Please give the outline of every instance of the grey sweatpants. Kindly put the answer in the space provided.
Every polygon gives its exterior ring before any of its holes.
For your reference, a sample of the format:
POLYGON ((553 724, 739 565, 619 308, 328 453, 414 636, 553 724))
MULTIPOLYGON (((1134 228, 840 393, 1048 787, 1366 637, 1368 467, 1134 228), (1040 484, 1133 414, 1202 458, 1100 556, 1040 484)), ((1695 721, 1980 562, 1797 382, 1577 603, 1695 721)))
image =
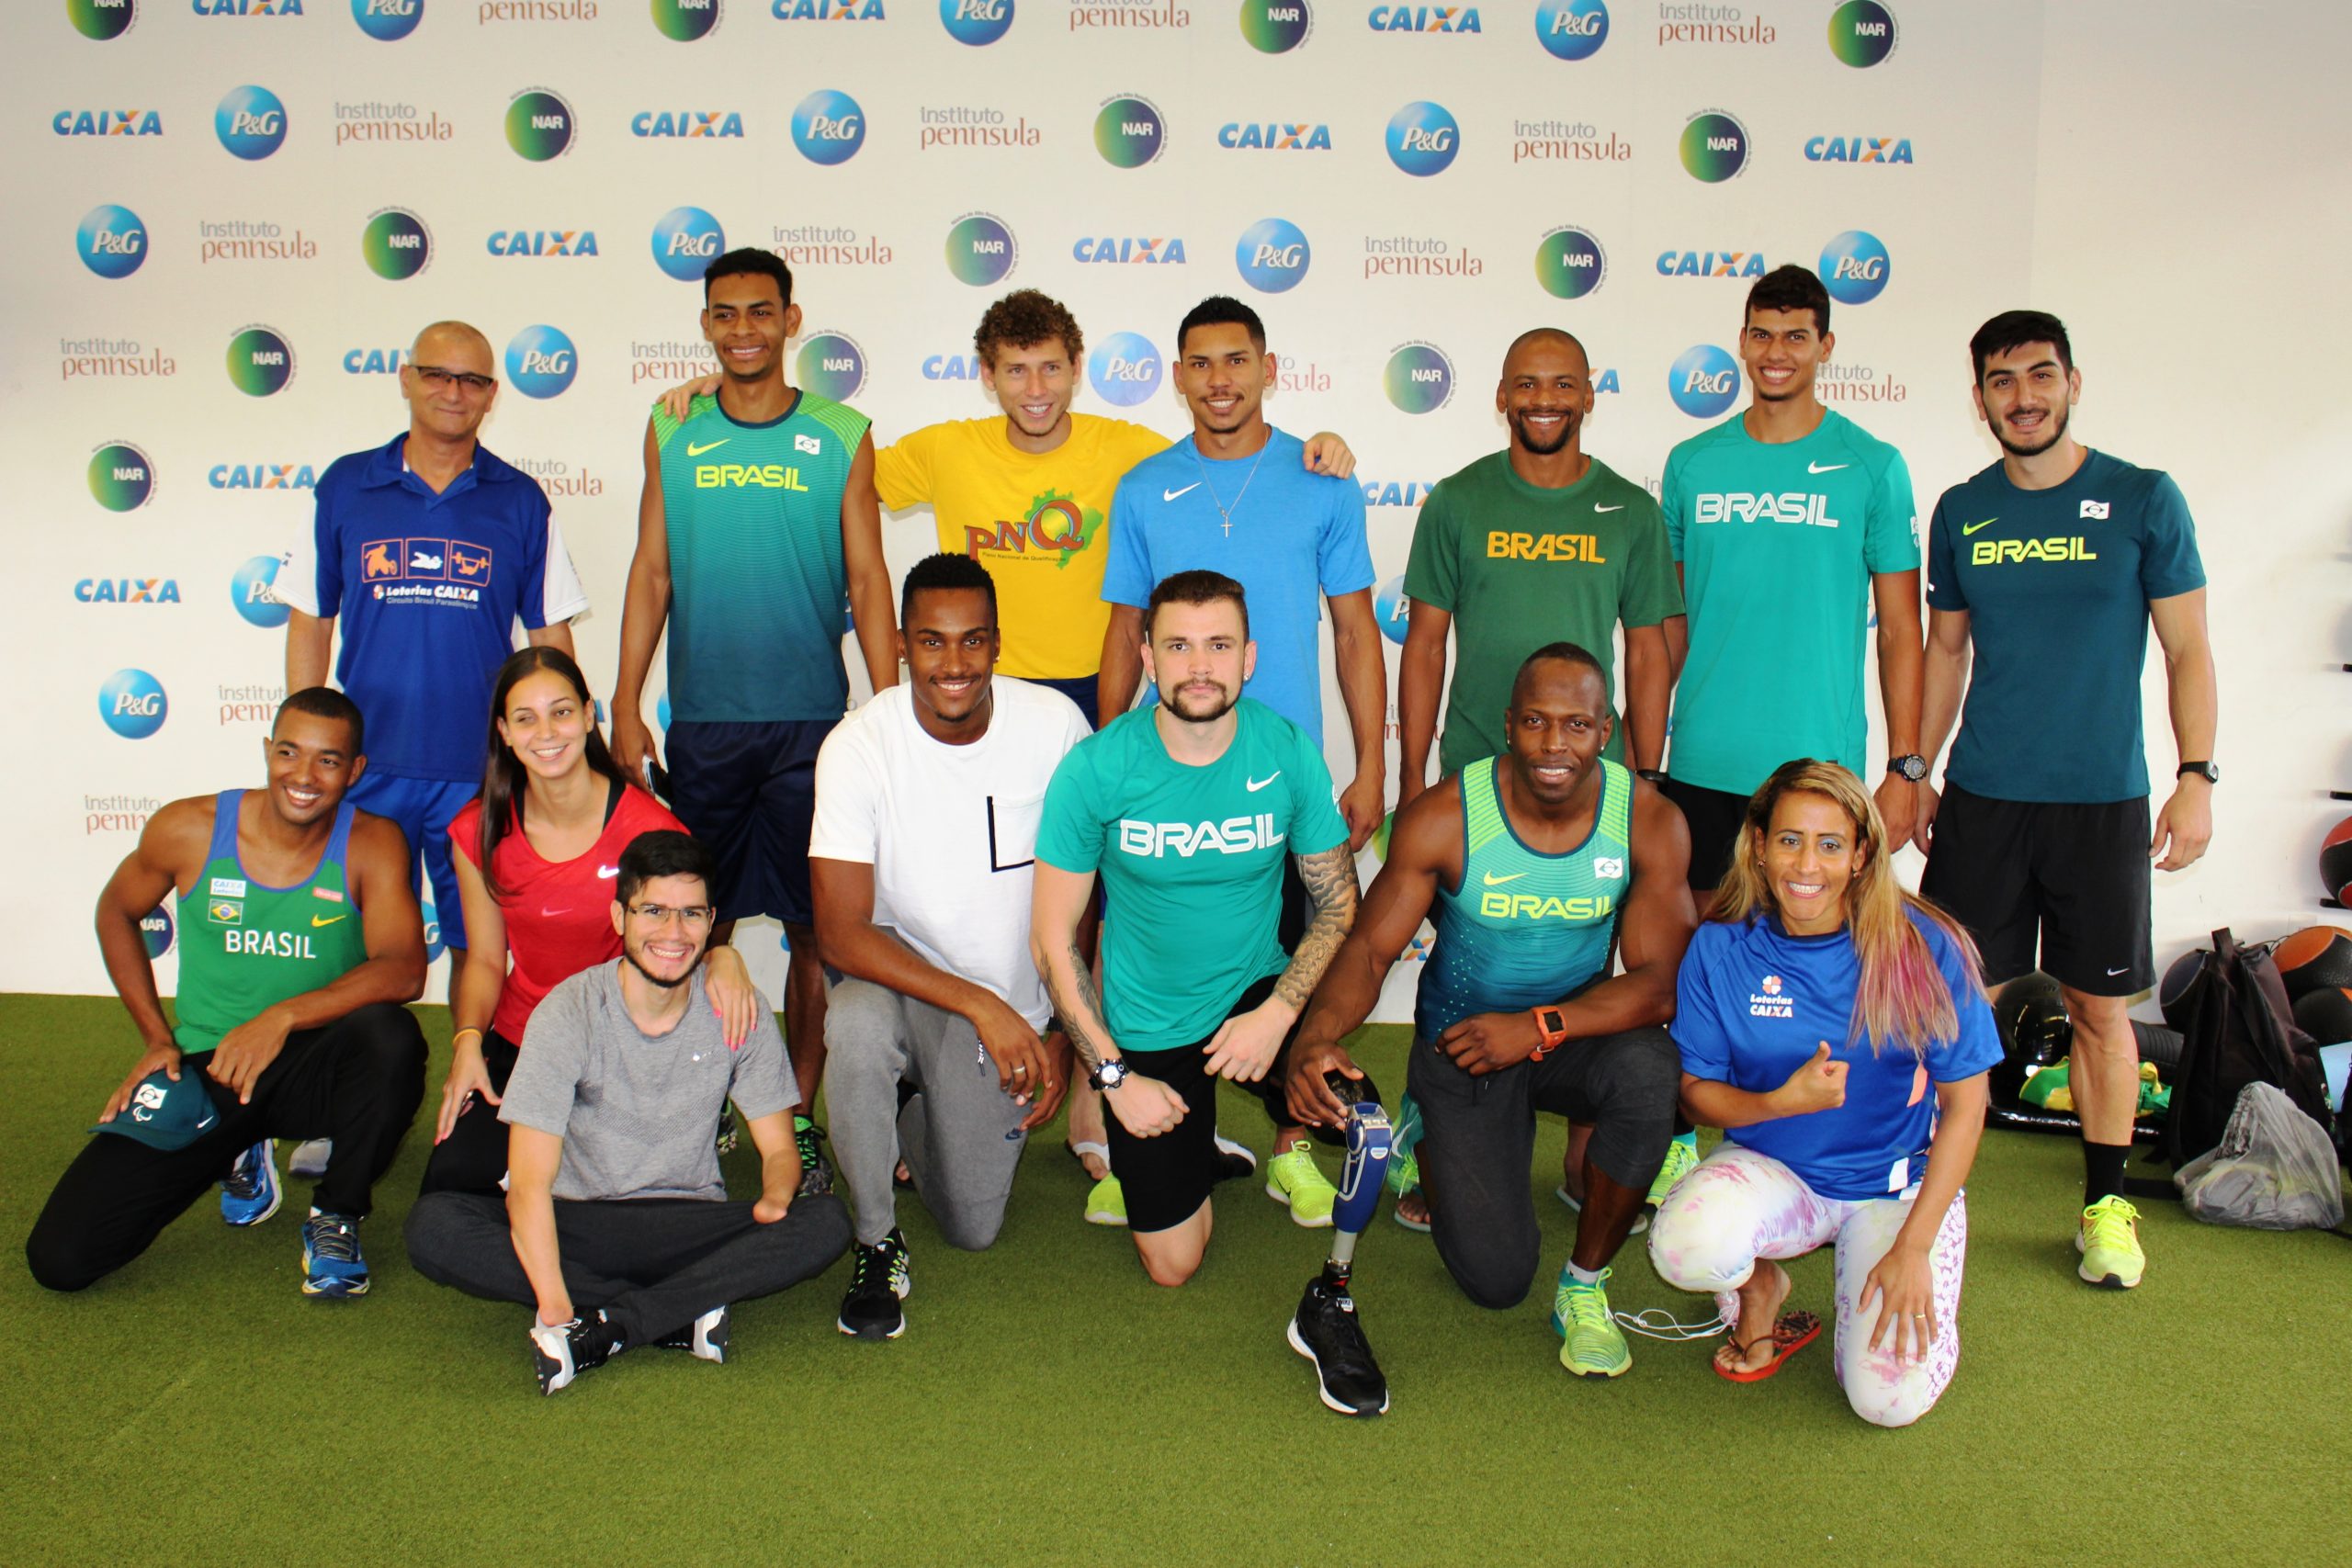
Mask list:
POLYGON ((849 977, 831 988, 826 1019, 828 1128, 854 1211, 856 1242, 871 1247, 884 1239, 895 1225, 895 1165, 903 1156, 918 1191, 949 1244, 967 1250, 986 1249, 997 1236, 1027 1135, 1019 1124, 1028 1111, 1001 1091, 996 1064, 981 1052, 976 1030, 967 1019, 866 981, 849 977), (902 1079, 918 1093, 901 1105, 898 1088, 902 1079))

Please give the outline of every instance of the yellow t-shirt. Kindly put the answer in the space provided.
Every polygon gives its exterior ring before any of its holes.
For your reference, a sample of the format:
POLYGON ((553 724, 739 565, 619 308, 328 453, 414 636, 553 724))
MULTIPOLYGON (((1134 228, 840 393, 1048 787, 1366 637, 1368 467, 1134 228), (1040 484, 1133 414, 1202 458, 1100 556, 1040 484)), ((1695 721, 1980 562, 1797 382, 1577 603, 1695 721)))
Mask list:
POLYGON ((1003 648, 999 671, 1016 677, 1062 680, 1097 673, 1110 611, 1100 596, 1108 550, 1107 518, 1118 479, 1134 464, 1168 447, 1170 438, 1130 422, 1072 412, 1069 439, 1049 453, 1023 453, 1006 438, 1002 416, 936 423, 911 433, 878 452, 875 478, 883 504, 896 511, 927 503, 933 506, 940 550, 968 555, 987 567, 996 585, 1003 648))

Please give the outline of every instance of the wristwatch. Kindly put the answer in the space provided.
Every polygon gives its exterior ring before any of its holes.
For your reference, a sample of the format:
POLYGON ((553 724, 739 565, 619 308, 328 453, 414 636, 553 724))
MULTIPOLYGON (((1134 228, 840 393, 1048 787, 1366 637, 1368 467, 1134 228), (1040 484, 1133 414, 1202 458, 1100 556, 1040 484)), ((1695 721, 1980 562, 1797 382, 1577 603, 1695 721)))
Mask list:
POLYGON ((1089 1075, 1090 1085, 1098 1091, 1114 1089, 1132 1074, 1132 1069, 1123 1060, 1116 1059, 1103 1062, 1089 1075))
POLYGON ((1923 782, 1928 774, 1928 764, 1924 757, 1915 753, 1889 758, 1886 771, 1914 784, 1923 782))
POLYGON ((1661 769, 1640 768, 1635 770, 1637 777, 1655 785, 1662 785, 1667 780, 1668 775, 1661 769))
POLYGON ((1556 1006, 1539 1006, 1530 1010, 1539 1035, 1539 1043, 1529 1055, 1528 1061, 1539 1062, 1568 1038, 1568 1032, 1562 1010, 1556 1006))
POLYGON ((2221 772, 2211 761, 2183 761, 2177 771, 2176 778, 2187 776, 2193 773, 2204 778, 2210 784, 2218 784, 2221 772))

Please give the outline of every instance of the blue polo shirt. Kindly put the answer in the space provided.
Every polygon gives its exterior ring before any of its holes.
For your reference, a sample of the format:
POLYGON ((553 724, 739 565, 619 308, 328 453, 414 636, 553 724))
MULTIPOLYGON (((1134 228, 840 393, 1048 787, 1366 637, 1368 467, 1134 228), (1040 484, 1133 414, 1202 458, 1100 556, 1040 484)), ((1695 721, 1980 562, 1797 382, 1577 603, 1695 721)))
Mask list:
POLYGON ((436 494, 404 464, 404 432, 384 446, 345 456, 330 466, 318 482, 309 558, 295 551, 273 586, 278 599, 311 615, 339 618, 341 646, 335 679, 365 715, 369 773, 459 783, 481 779, 494 673, 514 648, 514 624, 533 629, 570 620, 588 604, 538 482, 479 446, 471 467, 436 494))
POLYGON ((1837 1108, 1757 1122, 1726 1132, 1726 1139, 1782 1162, 1822 1198, 1852 1202, 1898 1197, 1923 1179, 1937 1121, 1936 1084, 1955 1082, 1986 1071, 2002 1058, 2002 1048, 1988 1002, 1962 949, 1935 921, 1908 908, 1955 1002, 1959 1026, 1956 1039, 1930 1043, 1923 1060, 1902 1040, 1871 1043, 1849 1039, 1861 965, 1849 928, 1821 936, 1790 936, 1773 917, 1700 925, 1679 971, 1677 1010, 1670 1030, 1688 1075, 1759 1094, 1777 1089, 1826 1042, 1849 1069, 1844 1103, 1837 1108))
POLYGON ((1207 568, 1242 583, 1258 660, 1244 692, 1300 727, 1319 749, 1324 741, 1318 635, 1323 595, 1337 597, 1369 589, 1375 580, 1367 543, 1364 500, 1356 482, 1306 472, 1300 439, 1272 429, 1261 453, 1237 461, 1204 458, 1189 437, 1134 466, 1120 481, 1110 513, 1110 544, 1102 597, 1111 604, 1142 607, 1157 581, 1179 571, 1207 568))

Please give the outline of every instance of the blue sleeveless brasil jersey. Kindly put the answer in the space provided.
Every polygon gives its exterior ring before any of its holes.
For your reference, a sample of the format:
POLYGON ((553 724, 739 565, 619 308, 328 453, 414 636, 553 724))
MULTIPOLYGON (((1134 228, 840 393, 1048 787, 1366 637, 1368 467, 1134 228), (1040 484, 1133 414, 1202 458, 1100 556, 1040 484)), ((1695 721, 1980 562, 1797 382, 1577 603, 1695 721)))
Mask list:
POLYGON ((1593 828, 1583 843, 1562 854, 1548 854, 1532 849, 1518 837, 1507 818, 1494 778, 1500 759, 1487 757, 1466 765, 1459 775, 1464 840, 1462 878, 1453 889, 1440 887, 1433 917, 1437 938, 1418 989, 1416 1036, 1431 1041, 1464 1018, 1485 1012, 1510 1012, 1559 1001, 1603 973, 1608 965, 1617 915, 1631 882, 1632 773, 1620 764, 1601 759, 1602 786, 1593 828))
POLYGON ((841 516, 844 485, 870 422, 855 410, 802 389, 786 415, 763 424, 742 424, 727 416, 716 396, 697 397, 682 423, 656 405, 653 418, 667 534, 673 595, 668 642, 668 689, 674 722, 773 722, 838 718, 846 709, 848 686, 840 644, 849 624, 841 516))

